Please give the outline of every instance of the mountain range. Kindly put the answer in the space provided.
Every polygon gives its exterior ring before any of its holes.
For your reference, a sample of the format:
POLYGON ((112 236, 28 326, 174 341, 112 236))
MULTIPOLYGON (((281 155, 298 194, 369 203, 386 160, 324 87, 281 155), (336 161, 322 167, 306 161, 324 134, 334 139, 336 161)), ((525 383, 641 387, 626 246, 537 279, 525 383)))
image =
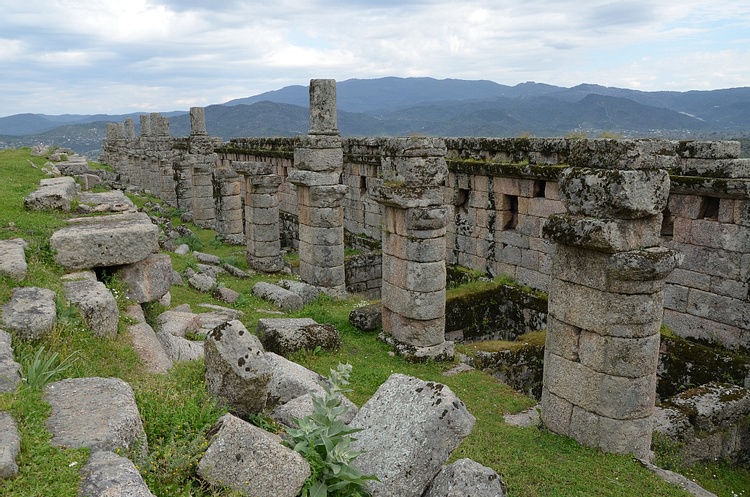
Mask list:
MULTIPOLYGON (((591 136, 694 138, 750 138, 750 87, 705 91, 671 92, 666 91, 650 92, 585 84, 568 88, 533 82, 507 86, 484 80, 472 80, 385 77, 377 79, 351 79, 337 83, 338 126, 343 136, 375 136, 420 134, 440 136, 591 136)), ((306 133, 308 126, 308 87, 295 85, 253 96, 205 107, 208 134, 226 139, 249 136, 292 136, 306 133)), ((120 122, 134 116, 137 129, 139 112, 125 115, 68 115, 20 114, 0 118, 0 146, 16 146, 44 142, 71 148, 79 153, 96 154, 106 133, 106 122, 120 122)), ((191 132, 188 111, 161 112, 169 117, 171 135, 186 136, 191 132)))

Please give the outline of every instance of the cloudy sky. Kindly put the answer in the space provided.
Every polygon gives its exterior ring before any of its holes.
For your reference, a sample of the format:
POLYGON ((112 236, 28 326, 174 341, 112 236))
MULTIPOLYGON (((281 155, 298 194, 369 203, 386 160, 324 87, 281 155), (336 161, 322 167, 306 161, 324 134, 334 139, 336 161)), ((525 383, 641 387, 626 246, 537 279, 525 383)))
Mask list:
POLYGON ((531 81, 570 87, 583 82, 645 90, 695 90, 750 86, 750 0, 658 0, 329 0, 219 0, 0 0, 0 117, 19 113, 80 114, 168 111, 223 102, 295 84, 306 85, 311 78, 373 78, 386 76, 485 79, 508 85, 531 81))

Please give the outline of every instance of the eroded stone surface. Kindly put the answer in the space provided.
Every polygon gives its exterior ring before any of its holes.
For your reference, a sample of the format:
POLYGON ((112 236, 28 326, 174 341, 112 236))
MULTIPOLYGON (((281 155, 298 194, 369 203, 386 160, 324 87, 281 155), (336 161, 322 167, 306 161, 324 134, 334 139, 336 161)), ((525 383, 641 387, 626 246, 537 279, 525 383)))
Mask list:
POLYGON ((0 411, 0 479, 11 478, 17 474, 19 469, 16 462, 16 458, 20 450, 21 437, 16 423, 12 416, 8 413, 0 411))
POLYGON ((81 469, 82 477, 79 493, 81 497, 105 496, 110 497, 154 497, 132 461, 113 452, 104 450, 92 451, 87 464, 81 469))
POLYGON ((10 240, 0 240, 0 275, 7 275, 17 281, 21 281, 26 278, 27 270, 27 264, 24 249, 27 244, 23 239, 18 238, 10 240))
POLYGON ((77 308, 85 324, 95 335, 103 337, 112 337, 117 334, 119 318, 119 310, 116 300, 108 288, 102 282, 88 280, 66 281, 64 285, 67 300, 77 308))
POLYGON ((25 340, 37 340, 52 330, 57 318, 55 302, 55 293, 51 290, 34 287, 14 288, 10 301, 3 308, 2 318, 6 329, 10 330, 25 340))
POLYGON ((0 393, 7 393, 14 392, 21 381, 21 366, 14 358, 12 346, 12 339, 10 334, 0 329, 0 393))
POLYGON ((463 458, 458 460, 442 469, 432 482, 423 497, 461 497, 465 496, 478 497, 504 497, 508 494, 505 483, 497 472, 470 459, 463 458))

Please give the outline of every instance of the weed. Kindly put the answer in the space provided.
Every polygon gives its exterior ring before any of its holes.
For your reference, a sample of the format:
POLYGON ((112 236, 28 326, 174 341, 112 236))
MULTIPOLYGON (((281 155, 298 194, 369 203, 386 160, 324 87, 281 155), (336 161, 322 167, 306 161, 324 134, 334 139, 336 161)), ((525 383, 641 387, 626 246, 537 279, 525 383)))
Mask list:
POLYGON ((51 353, 45 350, 45 346, 40 346, 34 355, 29 354, 23 357, 21 361, 23 374, 23 381, 26 387, 33 390, 41 390, 48 384, 61 377, 63 373, 72 367, 77 358, 75 352, 69 355, 60 362, 58 352, 51 353))

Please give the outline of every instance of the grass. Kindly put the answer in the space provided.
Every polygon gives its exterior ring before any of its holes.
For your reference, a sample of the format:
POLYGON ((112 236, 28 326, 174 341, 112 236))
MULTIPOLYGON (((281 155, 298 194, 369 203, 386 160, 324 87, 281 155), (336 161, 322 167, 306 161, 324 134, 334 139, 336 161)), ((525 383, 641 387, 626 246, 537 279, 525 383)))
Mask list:
MULTIPOLYGON (((342 336, 341 350, 299 353, 293 359, 324 375, 341 362, 353 365, 350 399, 361 407, 390 375, 397 372, 447 384, 465 403, 477 420, 473 431, 452 455, 453 460, 467 456, 500 472, 512 496, 687 496, 684 492, 656 478, 626 456, 606 455, 570 440, 536 428, 516 428, 503 423, 503 413, 516 413, 536 403, 488 375, 477 371, 446 377, 442 374, 454 364, 429 362, 415 365, 390 354, 390 348, 377 340, 375 334, 354 329, 348 322, 349 310, 363 302, 355 296, 340 302, 324 296, 288 317, 307 317, 336 326, 342 336)), ((13 339, 16 357, 33 357, 42 349, 63 359, 73 353, 78 359, 58 377, 113 376, 122 378, 133 387, 149 442, 149 458, 139 464, 139 470, 156 496, 232 496, 232 491, 206 487, 196 475, 196 464, 206 447, 205 433, 224 411, 205 393, 203 361, 177 365, 165 375, 147 374, 131 346, 126 330, 126 318, 121 318, 120 334, 110 339, 96 338, 64 304, 57 307, 61 318, 51 334, 35 344, 13 339)), ((0 496, 77 496, 80 468, 86 461, 87 451, 52 447, 44 423, 50 409, 38 391, 20 388, 15 393, 0 395, 0 409, 12 412, 22 433, 22 448, 19 457, 20 474, 14 479, 0 481, 0 496)), ((21 285, 51 288, 62 296, 60 280, 63 270, 55 264, 47 242, 52 231, 64 223, 65 214, 27 212, 23 207, 23 197, 35 189, 43 174, 29 165, 29 149, 0 151, 0 167, 5 181, 0 182, 0 239, 22 237, 28 241, 29 276, 21 285)), ((717 463, 686 468, 686 472, 721 497, 731 497, 750 487, 750 473, 717 463)), ((274 307, 252 295, 252 285, 261 280, 274 281, 288 276, 255 276, 244 280, 221 274, 219 282, 241 293, 242 297, 235 307, 244 313, 240 320, 253 332, 259 318, 275 316, 263 311, 274 307)), ((246 270, 244 248, 217 243, 215 232, 190 226, 205 252, 217 255, 223 260, 246 270)), ((198 303, 226 304, 184 286, 172 286, 172 305, 188 303, 195 312, 203 312, 198 303)), ((16 282, 0 277, 0 308, 9 299, 16 282)), ((196 263, 194 256, 171 254, 174 269, 180 271, 196 263)), ((117 292, 121 309, 128 305, 116 278, 106 283, 117 292)), ((151 199, 141 196, 134 199, 139 206, 151 199)), ((175 211, 171 222, 181 224, 175 211)))

